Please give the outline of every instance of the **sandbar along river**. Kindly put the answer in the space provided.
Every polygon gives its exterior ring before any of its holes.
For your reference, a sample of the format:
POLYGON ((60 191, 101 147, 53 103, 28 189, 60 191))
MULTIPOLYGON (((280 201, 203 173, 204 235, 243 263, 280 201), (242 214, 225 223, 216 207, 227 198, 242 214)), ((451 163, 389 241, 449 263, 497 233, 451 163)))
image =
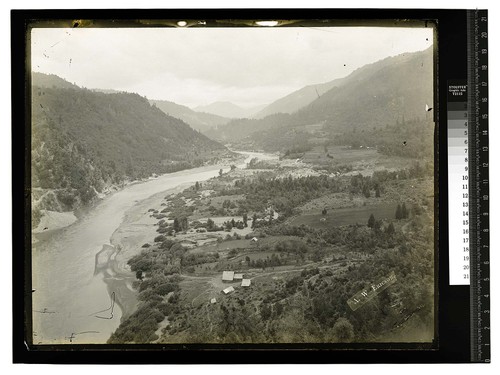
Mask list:
MULTIPOLYGON (((38 244, 33 245, 32 264, 33 344, 105 343, 119 325, 122 314, 118 305, 114 304, 101 274, 95 274, 96 255, 106 245, 110 245, 110 239, 115 230, 120 226, 126 211, 139 202, 159 193, 187 184, 193 184, 197 181, 205 181, 218 175, 220 166, 197 168, 164 175, 149 181, 133 184, 105 198, 81 219, 38 244)), ((247 158, 238 168, 244 168, 253 157, 262 160, 277 159, 275 155, 247 152, 239 152, 247 158)))

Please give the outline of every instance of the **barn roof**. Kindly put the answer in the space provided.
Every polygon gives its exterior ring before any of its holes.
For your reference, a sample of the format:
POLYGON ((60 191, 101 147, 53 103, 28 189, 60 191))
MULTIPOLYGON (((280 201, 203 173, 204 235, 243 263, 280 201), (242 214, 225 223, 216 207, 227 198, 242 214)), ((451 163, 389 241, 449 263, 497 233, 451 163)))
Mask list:
POLYGON ((234 277, 234 271, 223 271, 222 278, 223 281, 232 281, 234 277))
POLYGON ((234 275, 234 279, 239 280, 243 279, 243 274, 241 273, 235 273, 234 275))
POLYGON ((251 282, 251 280, 249 279, 243 279, 241 285, 243 287, 245 287, 250 286, 251 282))
POLYGON ((234 290, 233 286, 231 286, 223 290, 224 295, 225 294, 228 294, 234 291, 234 290))

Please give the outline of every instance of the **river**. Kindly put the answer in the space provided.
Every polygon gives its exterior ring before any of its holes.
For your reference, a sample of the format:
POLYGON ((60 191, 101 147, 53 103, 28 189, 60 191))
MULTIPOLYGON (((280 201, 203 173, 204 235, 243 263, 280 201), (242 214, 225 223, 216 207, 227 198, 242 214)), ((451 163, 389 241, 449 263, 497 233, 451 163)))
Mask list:
MULTIPOLYGON (((60 231, 41 243, 33 245, 32 264, 33 344, 104 343, 120 324, 121 310, 109 294, 101 273, 95 273, 96 255, 106 246, 111 246, 110 241, 112 235, 120 225, 126 212, 136 204, 156 194, 200 181, 205 181, 218 175, 220 166, 197 168, 164 175, 148 181, 130 185, 119 191, 108 196, 101 201, 81 219, 60 231)), ((243 169, 252 158, 263 160, 276 159, 275 155, 251 152, 238 152, 246 157, 245 162, 236 167, 243 169)), ((225 173, 230 168, 223 168, 225 173)))

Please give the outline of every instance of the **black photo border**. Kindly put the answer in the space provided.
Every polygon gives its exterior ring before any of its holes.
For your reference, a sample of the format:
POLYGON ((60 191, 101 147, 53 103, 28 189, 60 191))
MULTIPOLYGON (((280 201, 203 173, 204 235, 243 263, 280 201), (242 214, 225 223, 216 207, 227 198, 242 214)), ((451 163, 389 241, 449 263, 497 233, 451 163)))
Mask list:
POLYGON ((13 363, 127 364, 153 364, 306 363, 451 363, 470 362, 470 294, 468 286, 450 286, 448 267, 448 219, 447 152, 446 128, 440 119, 446 119, 446 84, 449 79, 467 79, 467 10, 411 9, 171 9, 77 9, 73 10, 11 10, 12 121, 12 151, 13 287, 13 363), (26 59, 28 55, 27 32, 32 22, 47 20, 62 22, 69 20, 124 21, 137 19, 158 20, 172 19, 241 20, 316 20, 320 19, 351 20, 427 20, 437 27, 437 48, 435 52, 435 93, 434 114, 437 125, 435 170, 436 190, 436 237, 439 248, 436 265, 436 306, 437 311, 436 339, 433 345, 393 344, 368 344, 351 344, 348 348, 335 345, 230 345, 76 345, 32 346, 27 339, 31 333, 26 331, 27 311, 31 311, 31 241, 30 170, 31 158, 29 114, 31 83, 26 72, 26 59))

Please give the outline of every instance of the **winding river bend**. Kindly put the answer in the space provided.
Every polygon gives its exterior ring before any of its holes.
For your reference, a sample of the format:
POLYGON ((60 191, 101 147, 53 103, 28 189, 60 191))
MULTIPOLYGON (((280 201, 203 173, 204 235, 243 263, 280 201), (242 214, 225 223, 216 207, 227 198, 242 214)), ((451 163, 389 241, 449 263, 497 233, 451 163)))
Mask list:
MULTIPOLYGON (((114 295, 109 293, 101 273, 95 273, 96 256, 105 246, 111 246, 110 239, 114 232, 120 225, 126 212, 136 204, 156 194, 200 181, 205 181, 218 175, 220 166, 197 168, 160 176, 156 179, 131 185, 105 198, 84 217, 72 225, 64 229, 39 245, 34 245, 32 253, 32 268, 33 344, 95 343, 105 343, 120 324, 121 310, 115 302, 114 295)), ((263 160, 273 159, 277 156, 262 153, 240 152, 247 160, 237 168, 244 168, 253 157, 263 160)))

